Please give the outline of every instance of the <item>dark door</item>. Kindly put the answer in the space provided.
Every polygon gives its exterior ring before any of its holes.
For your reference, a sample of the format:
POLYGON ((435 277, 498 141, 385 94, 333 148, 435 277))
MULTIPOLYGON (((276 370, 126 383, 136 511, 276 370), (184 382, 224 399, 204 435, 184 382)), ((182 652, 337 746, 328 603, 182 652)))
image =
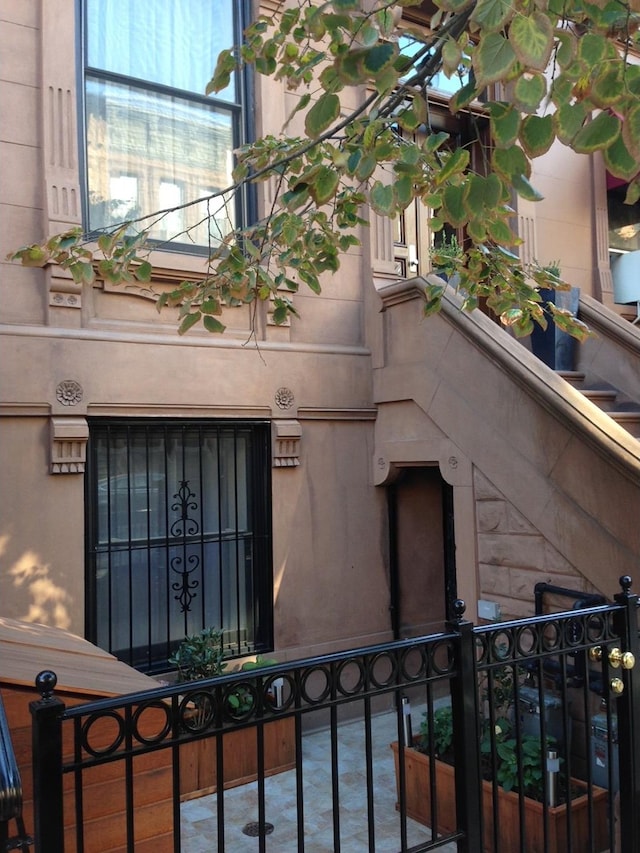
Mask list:
POLYGON ((390 535, 391 539, 391 597, 392 627, 396 638, 417 636, 439 630, 451 611, 451 604, 456 596, 452 487, 444 482, 437 466, 407 468, 389 490, 390 535))

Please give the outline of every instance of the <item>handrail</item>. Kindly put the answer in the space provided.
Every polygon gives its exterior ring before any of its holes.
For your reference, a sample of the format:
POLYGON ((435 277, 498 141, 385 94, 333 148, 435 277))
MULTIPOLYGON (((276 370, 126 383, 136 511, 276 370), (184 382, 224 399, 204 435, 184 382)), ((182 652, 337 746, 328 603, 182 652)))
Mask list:
POLYGON ((23 796, 22 783, 14 751, 9 727, 1 695, 0 696, 0 823, 5 823, 13 819, 18 819, 22 812, 23 796))

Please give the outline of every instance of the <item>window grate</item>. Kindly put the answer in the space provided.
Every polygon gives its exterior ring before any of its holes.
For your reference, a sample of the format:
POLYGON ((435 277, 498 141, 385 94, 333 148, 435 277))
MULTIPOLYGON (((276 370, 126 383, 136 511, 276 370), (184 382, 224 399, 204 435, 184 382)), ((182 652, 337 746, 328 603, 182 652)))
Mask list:
POLYGON ((90 640, 143 671, 160 671, 183 637, 211 627, 224 631, 225 647, 231 657, 271 648, 271 540, 269 427, 263 422, 142 422, 97 420, 90 423, 88 494, 87 569, 87 623, 90 640))

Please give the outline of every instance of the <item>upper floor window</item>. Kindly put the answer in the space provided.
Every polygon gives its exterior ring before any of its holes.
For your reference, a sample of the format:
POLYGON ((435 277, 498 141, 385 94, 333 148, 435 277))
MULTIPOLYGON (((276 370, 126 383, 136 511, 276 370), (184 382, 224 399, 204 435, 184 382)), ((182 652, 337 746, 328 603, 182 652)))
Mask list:
POLYGON ((85 225, 90 232, 161 210, 171 211, 151 224, 150 237, 159 241, 171 239, 182 248, 214 246, 239 220, 238 197, 218 198, 182 207, 232 185, 233 150, 244 141, 243 109, 246 101, 242 77, 236 73, 227 89, 215 97, 204 96, 220 51, 239 41, 243 25, 245 3, 228 0, 148 0, 134 3, 129 0, 84 0, 84 45, 85 225))

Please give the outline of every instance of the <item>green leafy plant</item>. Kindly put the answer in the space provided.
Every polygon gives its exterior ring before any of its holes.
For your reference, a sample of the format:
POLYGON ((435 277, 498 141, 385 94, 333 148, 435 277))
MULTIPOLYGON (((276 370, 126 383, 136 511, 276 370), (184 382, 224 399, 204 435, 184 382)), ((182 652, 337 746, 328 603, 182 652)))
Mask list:
MULTIPOLYGON (((494 779, 505 791, 520 790, 520 785, 524 795, 541 802, 544 797, 544 770, 546 759, 546 749, 554 748, 555 740, 551 737, 547 737, 545 750, 543 754, 541 737, 523 732, 517 740, 513 723, 504 716, 495 724, 492 731, 489 722, 485 719, 481 720, 481 735, 480 749, 483 778, 490 780, 494 779), (495 751, 495 762, 491 757, 495 751)), ((453 764, 453 719, 451 707, 447 705, 436 710, 433 715, 433 734, 431 738, 428 716, 424 714, 417 737, 414 741, 414 748, 426 754, 431 754, 448 764, 453 764)))
POLYGON ((442 241, 434 245, 430 250, 429 254, 433 268, 438 272, 441 272, 448 276, 452 276, 457 273, 458 267, 462 265, 464 258, 464 254, 462 249, 455 234, 453 234, 448 237, 445 236, 442 241))
POLYGON ((173 666, 177 668, 179 682, 186 682, 208 678, 222 674, 228 665, 224 661, 224 651, 222 641, 222 632, 214 628, 203 629, 200 633, 185 637, 168 661, 173 666))
MULTIPOLYGON (((449 763, 452 761, 453 738, 453 720, 452 709, 448 704, 435 710, 433 717, 433 750, 436 757, 449 763)), ((431 745, 430 729, 428 715, 425 713, 421 722, 418 735, 414 742, 414 746, 419 752, 429 753, 431 745)))
MULTIPOLYGON (((521 778, 523 795, 542 802, 544 796, 543 781, 543 770, 546 760, 546 749, 543 756, 541 737, 530 734, 522 734, 519 741, 513 736, 513 732, 510 730, 497 732, 495 746, 497 758, 495 778, 499 785, 508 791, 519 788, 521 778)), ((480 751, 486 756, 491 750, 490 738, 483 738, 480 751)), ((547 740, 547 748, 552 748, 555 742, 550 736, 547 740)))
MULTIPOLYGON (((200 680, 224 674, 228 665, 224 658, 223 633, 215 628, 207 628, 196 634, 185 637, 168 661, 173 666, 177 668, 177 678, 180 683, 200 680)), ((251 690, 247 687, 240 685, 225 697, 231 714, 241 716, 250 711, 253 706, 254 699, 251 690)), ((276 664, 277 660, 257 655, 255 661, 246 661, 239 667, 240 671, 248 672, 276 664)))

